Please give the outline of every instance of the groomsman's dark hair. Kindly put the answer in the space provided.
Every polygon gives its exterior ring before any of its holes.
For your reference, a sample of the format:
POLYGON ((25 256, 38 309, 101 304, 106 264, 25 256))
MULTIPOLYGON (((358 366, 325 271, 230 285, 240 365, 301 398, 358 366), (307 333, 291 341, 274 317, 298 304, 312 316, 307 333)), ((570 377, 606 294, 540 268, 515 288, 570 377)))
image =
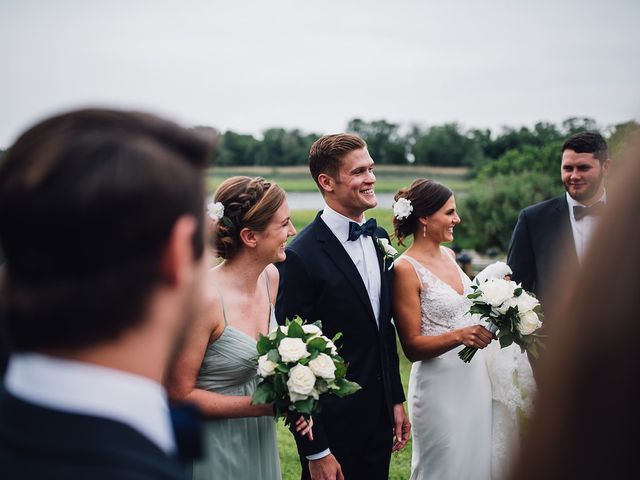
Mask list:
POLYGON ((204 188, 202 174, 212 143, 172 123, 147 114, 95 109, 87 109, 55 116, 36 125, 22 135, 8 151, 0 168, 0 241, 6 257, 6 266, 0 283, 0 316, 5 322, 12 349, 26 350, 79 348, 114 339, 125 330, 138 324, 143 318, 150 294, 162 281, 160 259, 174 224, 180 216, 189 215, 196 219, 197 227, 192 239, 194 255, 199 259, 204 249, 204 188))
POLYGON ((325 135, 316 140, 310 149, 309 158, 309 167, 312 177, 318 186, 324 196, 324 191, 320 186, 318 179, 320 174, 325 174, 336 179, 339 173, 340 163, 343 157, 352 151, 366 148, 366 142, 361 138, 356 135, 344 133, 325 135))
POLYGON ((588 131, 584 131, 575 134, 568 138, 564 143, 562 147, 562 153, 566 150, 572 150, 578 153, 591 153, 602 164, 608 157, 608 147, 606 142, 602 135, 597 132, 588 131))

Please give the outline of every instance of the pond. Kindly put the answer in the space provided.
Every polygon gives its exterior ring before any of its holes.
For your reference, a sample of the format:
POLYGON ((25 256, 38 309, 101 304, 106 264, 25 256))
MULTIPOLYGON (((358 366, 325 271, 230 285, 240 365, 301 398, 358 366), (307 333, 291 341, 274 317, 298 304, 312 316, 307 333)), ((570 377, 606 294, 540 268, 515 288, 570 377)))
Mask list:
MULTIPOLYGON (((289 206, 291 210, 321 210, 324 206, 324 202, 320 193, 318 192, 289 192, 287 195, 289 206)), ((378 193, 376 194, 378 201, 378 208, 387 208, 391 209, 393 202, 393 193, 378 193)))

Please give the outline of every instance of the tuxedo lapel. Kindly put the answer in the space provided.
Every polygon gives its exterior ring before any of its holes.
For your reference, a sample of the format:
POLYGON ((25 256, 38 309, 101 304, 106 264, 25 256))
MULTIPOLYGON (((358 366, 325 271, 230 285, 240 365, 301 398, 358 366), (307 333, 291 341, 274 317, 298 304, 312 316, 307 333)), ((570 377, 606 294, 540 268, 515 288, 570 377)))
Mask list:
POLYGON ((322 249, 353 287, 357 296, 362 303, 366 310, 370 319, 375 323, 375 317, 367 291, 360 274, 357 268, 344 248, 339 241, 320 217, 319 213, 315 220, 316 238, 321 245, 322 249))
POLYGON ((578 260, 574 237, 570 219, 568 203, 565 196, 559 197, 554 210, 554 216, 549 225, 557 225, 557 230, 552 233, 550 247, 553 246, 557 248, 558 240, 565 240, 569 247, 564 251, 569 254, 570 258, 569 259, 574 265, 578 265, 578 260))

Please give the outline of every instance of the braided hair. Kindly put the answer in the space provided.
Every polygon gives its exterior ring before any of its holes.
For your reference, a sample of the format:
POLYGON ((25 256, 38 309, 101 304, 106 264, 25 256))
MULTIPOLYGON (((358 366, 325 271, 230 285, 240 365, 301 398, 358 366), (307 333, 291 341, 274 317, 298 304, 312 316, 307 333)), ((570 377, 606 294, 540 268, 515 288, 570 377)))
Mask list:
POLYGON ((283 189, 276 184, 268 182, 260 177, 235 176, 226 180, 219 186, 214 195, 214 201, 223 203, 224 209, 224 218, 216 223, 215 230, 216 234, 212 240, 213 246, 216 250, 219 257, 228 260, 234 257, 242 247, 240 233, 242 229, 247 228, 255 232, 264 231, 277 211, 286 199, 286 195, 283 189))

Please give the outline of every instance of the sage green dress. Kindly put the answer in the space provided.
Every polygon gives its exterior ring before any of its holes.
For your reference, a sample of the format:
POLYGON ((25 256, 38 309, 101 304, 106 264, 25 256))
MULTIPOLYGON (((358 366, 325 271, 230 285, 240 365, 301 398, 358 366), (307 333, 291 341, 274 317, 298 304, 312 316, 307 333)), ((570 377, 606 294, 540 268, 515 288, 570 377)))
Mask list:
MULTIPOLYGON (((192 478, 198 480, 282 480, 276 437, 276 425, 273 417, 256 417, 210 419, 204 423, 204 459, 193 463, 192 478)), ((225 328, 220 337, 207 347, 196 384, 197 388, 228 395, 251 396, 260 380, 257 374, 257 369, 254 359, 257 355, 256 340, 227 323, 226 313, 222 302, 225 328)), ((270 304, 269 315, 265 315, 265 322, 269 321, 269 332, 277 327, 273 306, 270 304)))

